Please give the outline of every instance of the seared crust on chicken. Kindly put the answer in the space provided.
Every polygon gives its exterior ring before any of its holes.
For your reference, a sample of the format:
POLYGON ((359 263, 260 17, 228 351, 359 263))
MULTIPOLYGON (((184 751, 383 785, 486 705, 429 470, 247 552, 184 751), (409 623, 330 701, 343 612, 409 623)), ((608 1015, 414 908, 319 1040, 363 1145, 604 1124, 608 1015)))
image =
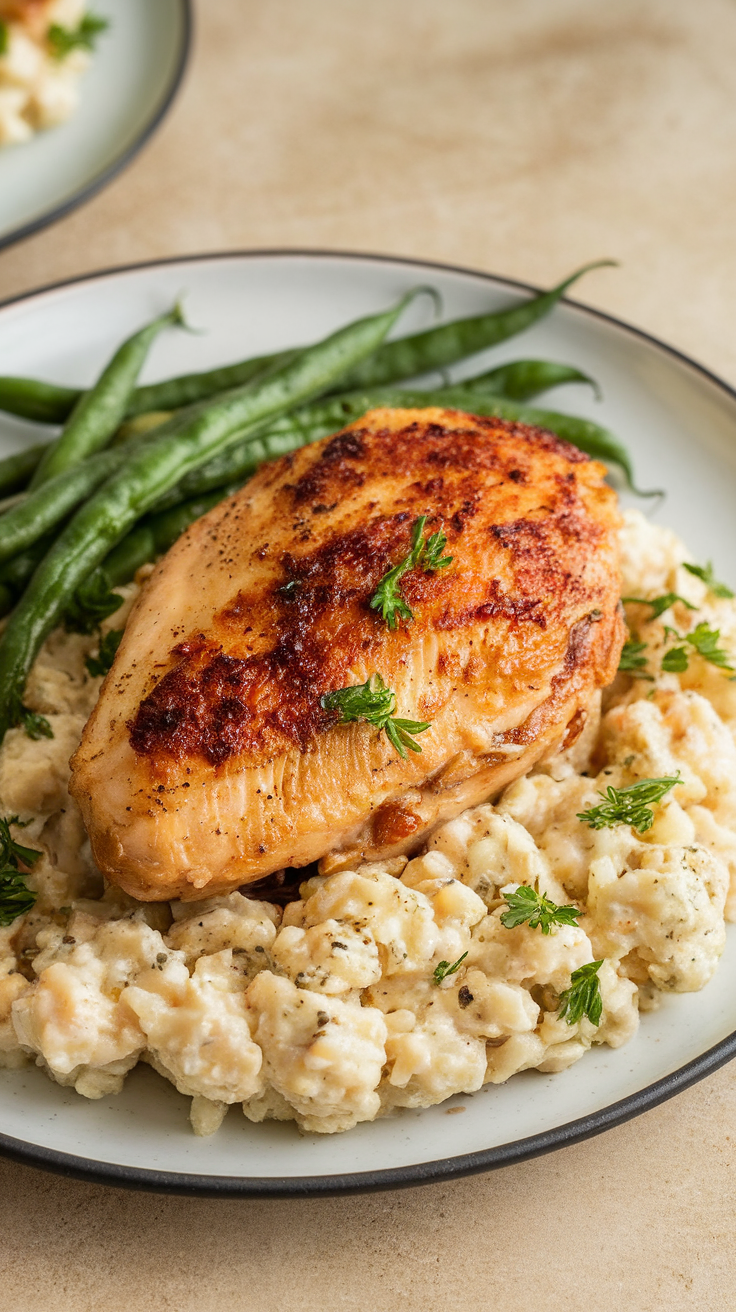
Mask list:
POLYGON ((617 547, 618 512, 602 466, 545 431, 447 410, 374 410, 342 432, 263 467, 247 486, 193 525, 156 568, 129 619, 119 651, 73 761, 72 792, 81 807, 98 865, 107 877, 141 899, 197 898, 254 881, 286 866, 303 866, 321 857, 327 870, 414 849, 435 825, 490 796, 582 730, 589 701, 615 675, 623 639, 617 547), (363 682, 376 671, 397 694, 397 715, 432 722, 420 740, 422 751, 402 760, 385 735, 366 723, 341 724, 319 701, 329 691, 363 682), (392 631, 369 602, 382 576, 408 553, 415 521, 426 514, 428 534, 443 527, 453 564, 437 573, 411 569, 399 586, 415 618, 392 631))

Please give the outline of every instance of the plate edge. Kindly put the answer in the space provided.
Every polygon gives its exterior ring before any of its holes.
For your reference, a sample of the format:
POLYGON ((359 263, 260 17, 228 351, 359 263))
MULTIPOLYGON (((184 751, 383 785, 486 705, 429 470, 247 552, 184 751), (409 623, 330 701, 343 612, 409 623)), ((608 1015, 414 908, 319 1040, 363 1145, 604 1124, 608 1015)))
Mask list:
POLYGON ((0 1133, 0 1156, 63 1176, 114 1187, 133 1189, 151 1193, 221 1198, 271 1199, 336 1196, 374 1192, 448 1181, 524 1162, 593 1137, 657 1107, 719 1069, 736 1057, 736 1030, 691 1062, 634 1094, 586 1116, 526 1138, 468 1154, 382 1170, 331 1175, 292 1177, 262 1177, 212 1176, 109 1164, 28 1143, 0 1133))
MULTIPOLYGON (((361 260, 430 269, 477 278, 517 290, 538 294, 547 289, 536 284, 468 266, 417 257, 347 249, 284 246, 280 247, 257 247, 187 253, 109 266, 50 282, 0 300, 0 311, 28 300, 80 284, 150 269, 231 259, 280 258, 295 257, 361 260)), ((603 310, 564 295, 558 303, 568 305, 643 341, 696 372, 736 401, 736 382, 732 385, 701 362, 646 330, 603 310)), ((192 0, 181 0, 191 14, 192 0)))

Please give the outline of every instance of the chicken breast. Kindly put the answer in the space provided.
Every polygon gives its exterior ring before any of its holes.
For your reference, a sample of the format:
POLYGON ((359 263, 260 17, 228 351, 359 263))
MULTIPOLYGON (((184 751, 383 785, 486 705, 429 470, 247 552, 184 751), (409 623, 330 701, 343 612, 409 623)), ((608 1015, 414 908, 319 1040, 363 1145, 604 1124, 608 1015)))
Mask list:
POLYGON ((614 677, 623 639, 617 547, 618 512, 602 466, 544 430, 430 408, 372 411, 340 433, 263 467, 247 486, 197 522, 158 565, 131 613, 119 651, 73 761, 71 789, 83 813, 98 865, 108 878, 141 899, 197 898, 257 880, 281 868, 323 859, 323 871, 410 851, 438 824, 495 793, 539 759, 579 735, 594 691, 614 677), (328 692, 362 683, 377 672, 396 693, 396 716, 432 722, 416 739, 422 748, 402 759, 385 734, 366 722, 343 723, 320 703, 328 692), (382 576, 408 553, 417 517, 425 515, 427 534, 444 529, 451 566, 430 573, 418 565, 398 585, 414 617, 392 629, 369 603, 382 576))

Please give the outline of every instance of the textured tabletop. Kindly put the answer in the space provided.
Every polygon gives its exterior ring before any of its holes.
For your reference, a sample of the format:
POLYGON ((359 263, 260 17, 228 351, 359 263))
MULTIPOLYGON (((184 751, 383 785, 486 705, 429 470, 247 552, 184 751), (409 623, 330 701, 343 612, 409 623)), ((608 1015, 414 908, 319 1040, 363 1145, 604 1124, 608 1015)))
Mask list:
MULTIPOLYGON (((0 299, 90 270, 181 253, 282 246, 385 252, 452 262, 547 285, 586 260, 613 256, 621 266, 591 274, 575 295, 662 337, 736 384, 736 0, 407 0, 201 0, 192 68, 171 115, 147 149, 106 191, 64 221, 0 255, 0 299)), ((736 1296, 735 1201, 736 1068, 727 1067, 685 1094, 620 1128, 564 1151, 492 1174, 419 1189, 336 1200, 251 1203, 158 1197, 91 1186, 0 1161, 0 1309, 114 1312, 153 1308, 189 1312, 325 1312, 456 1312, 649 1312, 726 1309, 736 1296)))

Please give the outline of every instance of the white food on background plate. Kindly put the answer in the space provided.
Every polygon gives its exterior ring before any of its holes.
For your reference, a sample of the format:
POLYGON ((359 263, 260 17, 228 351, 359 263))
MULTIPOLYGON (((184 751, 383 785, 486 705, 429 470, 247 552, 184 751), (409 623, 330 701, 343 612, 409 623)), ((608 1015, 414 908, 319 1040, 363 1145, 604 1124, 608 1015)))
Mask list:
MULTIPOLYGON (((136 1061, 145 1060, 192 1100, 192 1125, 200 1135, 216 1130, 230 1104, 239 1103, 249 1120, 291 1119, 308 1132, 338 1132, 397 1108, 428 1106, 529 1069, 564 1071, 596 1043, 619 1047, 637 1031, 640 1011, 655 1008, 660 991, 698 991, 712 978, 725 942, 725 920, 736 920, 736 682, 694 653, 682 675, 660 672, 666 624, 684 634, 704 620, 720 630, 722 647, 736 654, 736 601, 718 598, 681 566, 689 555, 675 535, 628 511, 621 534, 624 597, 675 593, 689 601, 638 627, 653 680, 619 676, 576 744, 509 786, 496 803, 475 807, 437 829, 422 853, 309 879, 285 909, 236 892, 199 902, 142 904, 113 888, 104 889, 67 787, 68 761, 100 689, 83 666, 97 639, 56 632, 37 659, 26 701, 53 725, 54 739, 31 741, 20 729, 10 730, 0 751, 0 812, 31 821, 20 840, 44 851, 26 882, 39 894, 33 911, 0 933, 0 1065, 12 1068, 34 1060, 54 1079, 91 1099, 118 1091, 136 1061), (576 815, 599 802, 599 791, 680 772, 681 781, 654 810, 654 824, 642 835, 625 825, 593 830, 576 815), (579 926, 561 925, 547 935, 524 924, 510 930, 501 925, 505 893, 527 883, 559 904, 575 903, 583 912, 579 926), (602 1023, 559 1018, 559 997, 575 969, 601 957, 602 1023), (460 967, 437 985, 434 970, 465 955, 460 967)), ((119 628, 120 611, 106 623, 119 628)))
POLYGON ((77 29, 87 10, 87 0, 46 0, 45 4, 25 5, 17 0, 0 0, 0 21, 7 26, 6 50, 0 56, 0 146, 25 143, 37 132, 63 123, 73 114, 78 105, 80 79, 90 63, 90 53, 81 47, 74 48, 62 58, 57 58, 50 49, 45 35, 53 24, 71 31, 77 29))

